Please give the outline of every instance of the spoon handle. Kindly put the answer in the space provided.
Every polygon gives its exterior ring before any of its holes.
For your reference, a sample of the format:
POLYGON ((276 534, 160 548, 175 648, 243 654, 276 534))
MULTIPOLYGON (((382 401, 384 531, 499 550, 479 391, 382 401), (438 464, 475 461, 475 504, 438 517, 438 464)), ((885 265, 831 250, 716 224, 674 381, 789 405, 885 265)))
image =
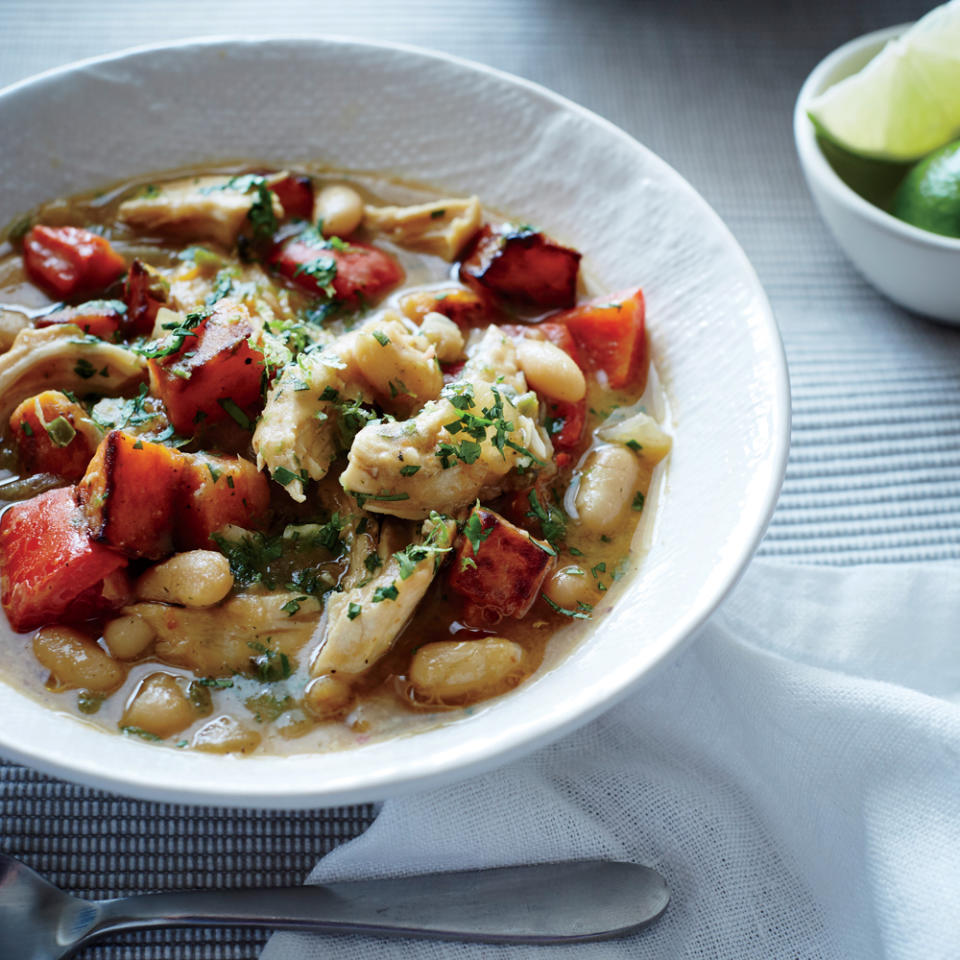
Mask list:
POLYGON ((207 891, 149 894, 97 903, 100 915, 88 937, 137 928, 167 926, 226 925, 263 926, 333 933, 362 933, 380 936, 408 936, 510 943, 552 943, 600 939, 630 932, 659 916, 668 904, 669 892, 661 876, 648 867, 621 862, 581 861, 328 884, 284 889, 207 891))

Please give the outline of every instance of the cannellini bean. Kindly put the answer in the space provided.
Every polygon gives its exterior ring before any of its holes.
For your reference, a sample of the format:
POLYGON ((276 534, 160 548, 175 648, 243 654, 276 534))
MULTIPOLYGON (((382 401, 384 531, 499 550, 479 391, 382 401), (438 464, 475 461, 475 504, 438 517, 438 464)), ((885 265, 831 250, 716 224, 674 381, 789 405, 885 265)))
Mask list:
POLYGON ((230 715, 222 715, 205 724, 193 736, 192 745, 195 749, 213 753, 251 753, 260 743, 262 738, 259 733, 241 724, 230 715))
POLYGON ((330 719, 339 715, 346 711, 352 703, 354 696, 349 684, 339 678, 329 675, 321 675, 310 681, 305 688, 302 702, 305 710, 318 720, 330 719))
POLYGON ((418 699, 430 702, 449 703, 480 700, 505 691, 517 683, 526 672, 524 667, 525 651, 520 645, 503 638, 494 637, 467 641, 443 641, 428 643, 418 649, 411 660, 408 676, 418 699))
POLYGON ((544 591, 549 598, 560 607, 569 610, 577 610, 580 603, 591 604, 596 602, 598 592, 593 579, 583 568, 575 565, 569 565, 556 570, 549 578, 544 586, 544 591))
POLYGON ((604 444, 590 455, 582 472, 575 503, 580 522, 587 531, 599 535, 611 534, 618 529, 635 493, 639 479, 639 465, 633 453, 625 447, 604 444))
POLYGON ((67 627, 53 626, 41 629, 34 637, 33 646, 35 657, 49 671, 57 685, 62 688, 80 688, 101 693, 109 692, 119 687, 125 677, 125 669, 80 631, 67 627))
POLYGON ((136 592, 138 599, 157 601, 196 608, 213 606, 225 598, 233 587, 233 578, 227 559, 217 551, 195 550, 176 555, 146 571, 137 581, 136 592))
POLYGON ((521 339, 516 345, 518 361, 530 386, 538 393, 554 400, 573 403, 582 399, 586 392, 586 382, 583 372, 573 359, 564 351, 549 341, 536 339, 521 339))
POLYGON ((323 236, 346 236, 352 233, 358 228, 364 217, 364 203, 360 195, 350 187, 340 184, 334 184, 322 188, 315 198, 314 211, 314 220, 321 222, 323 236))
POLYGON ((153 628, 144 620, 136 614, 128 614, 110 621, 104 628, 103 638, 113 657, 122 660, 132 660, 143 654, 151 645, 155 636, 153 628))
POLYGON ((121 720, 121 727, 132 727, 165 739, 187 728, 197 717, 196 710, 175 677, 169 673, 159 672, 150 675, 141 682, 128 703, 121 720))
POLYGON ((464 339, 459 328, 453 320, 435 311, 431 311, 424 317, 420 327, 420 332, 435 346, 437 359, 445 363, 453 362, 463 357, 464 339))

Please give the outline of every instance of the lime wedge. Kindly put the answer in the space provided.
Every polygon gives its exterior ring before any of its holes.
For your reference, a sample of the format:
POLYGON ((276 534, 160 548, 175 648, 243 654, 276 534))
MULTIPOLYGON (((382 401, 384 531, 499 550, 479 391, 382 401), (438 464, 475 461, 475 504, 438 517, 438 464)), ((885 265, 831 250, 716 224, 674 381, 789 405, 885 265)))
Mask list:
POLYGON ((901 36, 889 42, 862 70, 832 86, 811 102, 808 114, 821 135, 855 155, 893 161, 915 160, 956 138, 960 133, 960 0, 950 0, 918 21, 901 36))

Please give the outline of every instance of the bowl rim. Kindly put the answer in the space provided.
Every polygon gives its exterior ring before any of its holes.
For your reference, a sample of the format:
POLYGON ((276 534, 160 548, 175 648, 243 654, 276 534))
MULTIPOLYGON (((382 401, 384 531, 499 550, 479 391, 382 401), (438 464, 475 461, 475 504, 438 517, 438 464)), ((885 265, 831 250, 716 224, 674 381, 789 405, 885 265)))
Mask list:
POLYGON ((835 201, 852 210, 865 219, 913 244, 931 247, 960 254, 960 238, 953 238, 920 228, 901 220, 865 199, 842 180, 827 160, 818 144, 814 125, 807 114, 808 104, 828 87, 825 82, 831 72, 868 48, 876 45, 878 49, 886 42, 900 35, 912 26, 911 21, 873 31, 850 40, 828 54, 815 66, 802 85, 795 102, 793 122, 795 143, 800 162, 808 176, 829 193, 835 201))
MULTIPOLYGON (((769 399, 769 445, 754 471, 757 494, 731 531, 724 571, 704 587, 702 600, 679 616, 651 647, 644 669, 609 675, 595 686, 594 697, 558 719, 553 713, 529 720, 520 730, 505 730, 461 750, 453 760, 447 748, 441 758, 425 757, 412 769, 384 774, 373 769, 361 782, 276 788, 276 778, 249 778, 249 785, 225 795, 191 782, 167 783, 117 760, 109 769, 87 757, 66 752, 39 754, 0 732, 0 749, 5 755, 49 773, 100 788, 152 801, 237 807, 313 809, 323 806, 368 802, 468 778, 508 762, 556 740, 609 709, 681 651, 732 590, 749 564, 775 509, 786 470, 790 441, 791 407, 789 376, 783 343, 770 303, 756 272, 736 238, 699 192, 675 169, 623 129, 590 110, 537 83, 475 61, 410 44, 368 40, 352 36, 316 34, 295 36, 281 33, 261 36, 219 35, 137 46, 61 65, 0 89, 0 111, 5 97, 89 67, 166 51, 240 44, 252 46, 281 42, 358 45, 368 49, 396 51, 442 62, 499 79, 596 124, 659 167, 674 185, 692 194, 739 266, 756 306, 756 328, 765 333, 765 378, 772 387, 769 399)), ((261 757, 276 766, 300 757, 261 757)), ((205 761, 235 760, 204 755, 205 761)), ((216 768, 212 763, 210 781, 214 780, 216 768)))

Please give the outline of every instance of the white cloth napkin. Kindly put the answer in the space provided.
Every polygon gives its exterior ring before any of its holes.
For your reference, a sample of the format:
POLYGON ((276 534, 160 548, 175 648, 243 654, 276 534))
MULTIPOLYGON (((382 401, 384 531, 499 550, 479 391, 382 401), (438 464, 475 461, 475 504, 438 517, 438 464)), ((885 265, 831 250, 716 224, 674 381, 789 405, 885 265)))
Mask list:
POLYGON ((261 959, 598 957, 717 958, 956 959, 960 948, 960 565, 942 564, 832 568, 798 567, 758 561, 750 567, 740 586, 684 652, 603 717, 558 743, 499 770, 444 789, 388 801, 369 832, 328 855, 309 877, 314 882, 573 858, 604 857, 647 863, 665 875, 673 902, 661 920, 627 940, 563 948, 508 947, 276 934, 261 959))

